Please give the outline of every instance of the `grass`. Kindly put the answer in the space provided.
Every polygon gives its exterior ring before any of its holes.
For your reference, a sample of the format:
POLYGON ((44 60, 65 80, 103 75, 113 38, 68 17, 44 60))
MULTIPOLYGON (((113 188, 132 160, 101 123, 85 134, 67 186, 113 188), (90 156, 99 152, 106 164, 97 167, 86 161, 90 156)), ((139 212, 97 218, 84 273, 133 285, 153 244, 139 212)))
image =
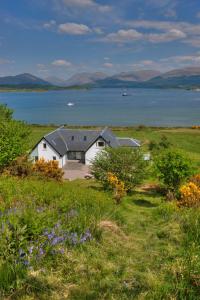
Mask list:
POLYGON ((161 196, 153 192, 139 190, 132 195, 126 197, 121 205, 115 206, 110 194, 103 191, 94 181, 79 181, 59 183, 48 181, 39 181, 35 179, 28 179, 22 180, 6 177, 1 177, 0 184, 1 208, 2 213, 1 218, 2 225, 0 246, 1 260, 0 282, 1 290, 1 299, 22 299, 26 300, 39 299, 150 299, 196 299, 199 290, 197 273, 200 269, 198 265, 190 263, 190 273, 185 270, 188 265, 187 259, 198 255, 198 237, 194 239, 194 234, 199 228, 200 218, 192 222, 191 214, 179 211, 171 204, 165 204, 161 196), (43 231, 52 229, 59 221, 63 231, 77 232, 78 236, 89 229, 93 237, 82 243, 71 243, 67 241, 63 244, 57 244, 52 248, 44 248, 43 231), (38 256, 36 260, 28 254, 28 248, 31 243, 38 246, 38 240, 45 250, 45 254, 38 256), (23 267, 24 257, 16 267, 16 259, 21 248, 26 252, 25 258, 30 260, 30 265, 23 267), (191 284, 191 280, 197 276, 197 286, 191 284), (190 255, 186 249, 191 249, 191 244, 195 248, 190 255), (5 265, 4 254, 9 264, 5 265), (13 251, 16 251, 13 263, 13 251), (76 211, 69 217, 71 211, 76 211), (60 247, 64 248, 60 254, 60 247), (191 223, 194 227, 190 228, 191 223), (50 251, 54 250, 53 255, 50 251))

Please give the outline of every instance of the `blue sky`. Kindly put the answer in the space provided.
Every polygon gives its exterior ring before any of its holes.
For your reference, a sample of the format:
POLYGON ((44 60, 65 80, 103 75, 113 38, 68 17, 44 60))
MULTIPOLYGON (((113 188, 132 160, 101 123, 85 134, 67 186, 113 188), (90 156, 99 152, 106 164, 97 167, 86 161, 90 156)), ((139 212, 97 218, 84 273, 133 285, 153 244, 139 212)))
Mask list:
POLYGON ((78 72, 88 72, 99 71, 111 74, 123 71, 129 71, 143 69, 155 69, 163 71, 188 66, 200 66, 200 0, 194 0, 63 0, 0 0, 0 76, 29 72, 43 78, 50 76, 57 76, 65 79, 78 72))

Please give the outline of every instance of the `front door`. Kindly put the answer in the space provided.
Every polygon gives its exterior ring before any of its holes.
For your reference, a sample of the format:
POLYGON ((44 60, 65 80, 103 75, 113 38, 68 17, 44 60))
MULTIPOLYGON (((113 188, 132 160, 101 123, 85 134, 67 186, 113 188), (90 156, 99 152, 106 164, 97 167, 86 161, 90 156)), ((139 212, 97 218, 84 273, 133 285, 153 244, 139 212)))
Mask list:
POLYGON ((68 160, 75 160, 84 161, 84 153, 83 152, 79 152, 71 151, 73 152, 69 152, 68 155, 68 160))

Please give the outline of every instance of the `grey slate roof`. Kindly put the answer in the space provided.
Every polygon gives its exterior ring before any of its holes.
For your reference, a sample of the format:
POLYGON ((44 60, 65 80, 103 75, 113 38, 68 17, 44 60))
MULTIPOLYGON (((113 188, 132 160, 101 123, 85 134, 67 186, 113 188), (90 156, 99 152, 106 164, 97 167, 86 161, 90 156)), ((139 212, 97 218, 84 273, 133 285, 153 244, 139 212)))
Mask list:
POLYGON ((120 146, 129 147, 138 147, 140 146, 140 142, 138 140, 130 138, 117 138, 120 145, 120 146))
POLYGON ((103 130, 80 130, 72 129, 58 128, 58 129, 50 133, 44 137, 47 142, 62 156, 66 154, 69 151, 81 151, 86 152, 98 138, 103 138, 111 147, 115 148, 121 146, 129 146, 134 147, 139 145, 133 142, 135 140, 129 139, 118 139, 113 135, 112 131, 105 127, 103 130), (124 145, 125 141, 128 144, 124 145))

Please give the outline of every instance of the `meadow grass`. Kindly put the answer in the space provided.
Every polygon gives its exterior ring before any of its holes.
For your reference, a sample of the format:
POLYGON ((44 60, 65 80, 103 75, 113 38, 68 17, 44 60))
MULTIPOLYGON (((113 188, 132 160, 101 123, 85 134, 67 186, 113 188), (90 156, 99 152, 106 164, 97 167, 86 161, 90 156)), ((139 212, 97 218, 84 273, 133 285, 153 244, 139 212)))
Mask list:
POLYGON ((157 193, 140 189, 133 194, 125 197, 121 205, 115 205, 110 193, 104 191, 93 181, 78 180, 73 182, 55 183, 57 182, 32 179, 19 179, 7 177, 1 177, 0 182, 1 210, 1 248, 0 286, 2 299, 23 299, 27 300, 38 299, 146 299, 198 299, 199 287, 199 235, 200 215, 199 211, 179 209, 172 203, 165 203, 164 199, 157 193), (60 242, 55 239, 62 237, 65 233, 76 234, 76 238, 71 236, 60 242), (91 233, 80 242, 80 238, 87 232, 91 233), (47 234, 54 234, 53 238, 47 238, 47 234), (34 249, 30 254, 30 247, 34 245, 34 249), (42 246, 44 251, 39 251, 42 246))

